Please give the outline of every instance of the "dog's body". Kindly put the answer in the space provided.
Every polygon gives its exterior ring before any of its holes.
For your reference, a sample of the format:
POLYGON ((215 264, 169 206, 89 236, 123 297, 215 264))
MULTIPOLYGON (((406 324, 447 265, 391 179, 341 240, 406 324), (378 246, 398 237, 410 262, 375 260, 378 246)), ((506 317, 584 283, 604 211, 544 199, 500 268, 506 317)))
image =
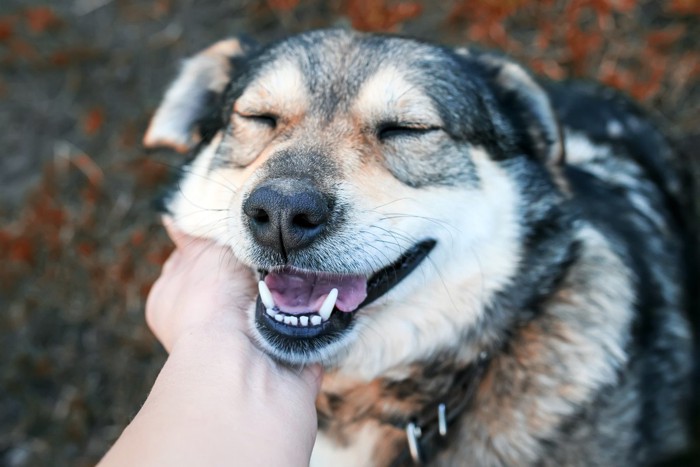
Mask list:
POLYGON ((658 461, 685 447, 684 404, 689 394, 691 336, 684 314, 682 243, 674 210, 680 184, 668 164, 672 151, 663 136, 631 104, 607 90, 588 85, 539 84, 515 64, 498 56, 461 49, 454 51, 408 39, 319 30, 261 49, 233 40, 221 42, 188 61, 153 119, 145 142, 192 150, 193 157, 166 206, 181 229, 230 245, 237 257, 260 274, 262 294, 251 313, 252 331, 265 351, 288 363, 323 362, 327 370, 318 404, 319 432, 312 465, 401 465, 419 457, 436 465, 643 465, 658 461))

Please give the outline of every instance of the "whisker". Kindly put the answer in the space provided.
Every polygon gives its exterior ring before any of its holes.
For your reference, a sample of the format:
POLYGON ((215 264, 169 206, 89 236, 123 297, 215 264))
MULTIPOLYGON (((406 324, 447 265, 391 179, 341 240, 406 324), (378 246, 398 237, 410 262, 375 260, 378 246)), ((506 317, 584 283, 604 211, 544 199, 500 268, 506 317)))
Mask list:
POLYGON ((165 162, 161 161, 155 161, 156 163, 167 167, 177 172, 180 172, 185 174, 199 177, 216 184, 232 192, 233 193, 237 192, 238 188, 236 185, 231 184, 227 184, 219 180, 216 180, 210 177, 209 174, 203 174, 193 169, 190 164, 184 165, 179 165, 169 164, 165 162))

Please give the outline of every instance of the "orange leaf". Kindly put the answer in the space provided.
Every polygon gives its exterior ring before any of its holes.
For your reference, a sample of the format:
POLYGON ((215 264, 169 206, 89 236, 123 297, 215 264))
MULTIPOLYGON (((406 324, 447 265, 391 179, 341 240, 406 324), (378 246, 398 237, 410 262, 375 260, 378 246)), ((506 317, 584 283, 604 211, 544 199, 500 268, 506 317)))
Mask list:
POLYGON ((34 259, 34 247, 29 239, 25 237, 16 238, 10 246, 9 257, 11 261, 20 262, 31 264, 34 259))
POLYGON ((14 22, 8 17, 2 17, 0 20, 0 41, 5 41, 11 38, 13 34, 14 22))
POLYGON ((671 46, 683 36, 686 30, 684 25, 678 25, 665 29, 652 32, 647 36, 647 44, 652 47, 659 49, 671 46))
POLYGON ((93 256, 94 253, 96 249, 94 244, 84 241, 79 243, 76 247, 76 249, 80 255, 87 258, 93 256))
POLYGON ((700 0, 673 0, 670 5, 670 11, 675 13, 693 15, 700 15, 700 0))
POLYGON ((25 12, 25 18, 29 29, 36 34, 40 34, 57 27, 61 25, 61 20, 50 7, 35 7, 33 8, 28 8, 25 12))
POLYGON ((90 110, 86 115, 83 120, 83 128, 84 132, 88 135, 93 135, 99 131, 102 126, 104 122, 104 113, 102 109, 97 107, 90 110))
POLYGON ((390 2, 386 0, 348 0, 345 6, 345 13, 351 21, 352 26, 356 29, 366 31, 381 31, 392 30, 399 24, 420 14, 422 10, 421 5, 416 2, 390 2))
POLYGON ((297 7, 299 3, 299 0, 267 0, 269 7, 274 10, 283 11, 289 11, 297 7))
POLYGON ((618 0, 613 3, 613 8, 617 11, 622 13, 629 12, 637 7, 638 0, 618 0))

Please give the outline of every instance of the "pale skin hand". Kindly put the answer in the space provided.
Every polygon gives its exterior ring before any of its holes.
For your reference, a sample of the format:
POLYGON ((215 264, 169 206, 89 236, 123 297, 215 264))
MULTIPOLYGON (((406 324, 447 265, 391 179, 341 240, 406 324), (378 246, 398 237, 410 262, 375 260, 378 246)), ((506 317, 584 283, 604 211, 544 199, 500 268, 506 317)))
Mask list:
POLYGON ((292 369, 279 365, 258 349, 247 335, 246 310, 251 306, 256 287, 251 272, 238 264, 230 252, 209 242, 189 237, 175 230, 166 219, 166 228, 177 247, 164 266, 161 276, 151 289, 146 308, 146 318, 149 326, 170 354, 143 407, 101 462, 100 466, 123 465, 156 466, 227 465, 273 465, 296 466, 307 465, 316 435, 317 423, 314 402, 319 390, 322 370, 316 366, 300 369, 292 369))

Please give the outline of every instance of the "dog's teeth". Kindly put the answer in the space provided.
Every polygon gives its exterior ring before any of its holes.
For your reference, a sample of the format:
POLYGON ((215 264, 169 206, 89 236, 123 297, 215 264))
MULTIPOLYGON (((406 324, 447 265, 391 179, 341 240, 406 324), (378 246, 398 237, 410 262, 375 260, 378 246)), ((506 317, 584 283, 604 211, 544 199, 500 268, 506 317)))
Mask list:
POLYGON ((297 326, 298 324, 298 318, 296 316, 292 316, 291 318, 290 316, 290 322, 287 324, 290 324, 294 326, 297 326))
POLYGON ((301 316, 299 319, 301 327, 302 326, 308 326, 309 322, 309 317, 307 316, 301 316))
POLYGON ((275 310, 271 308, 267 308, 267 310, 266 311, 269 316, 274 317, 278 314, 277 313, 275 310))
POLYGON ((321 306, 318 314, 322 317, 323 321, 328 320, 332 312, 335 305, 338 294, 338 288, 333 288, 328 295, 321 306))
POLYGON ((272 294, 267 286, 264 281, 259 281, 258 285, 260 297, 262 302, 266 308, 271 309, 275 307, 275 305, 272 294))
POLYGON ((311 325, 316 326, 321 324, 322 323, 322 319, 321 316, 317 315, 313 315, 310 319, 311 325))
POLYGON ((275 315, 275 320, 279 322, 282 322, 284 319, 284 315, 283 315, 280 313, 275 315))
POLYGON ((291 324, 292 322, 292 318, 294 317, 289 316, 285 316, 284 319, 284 324, 291 324))

